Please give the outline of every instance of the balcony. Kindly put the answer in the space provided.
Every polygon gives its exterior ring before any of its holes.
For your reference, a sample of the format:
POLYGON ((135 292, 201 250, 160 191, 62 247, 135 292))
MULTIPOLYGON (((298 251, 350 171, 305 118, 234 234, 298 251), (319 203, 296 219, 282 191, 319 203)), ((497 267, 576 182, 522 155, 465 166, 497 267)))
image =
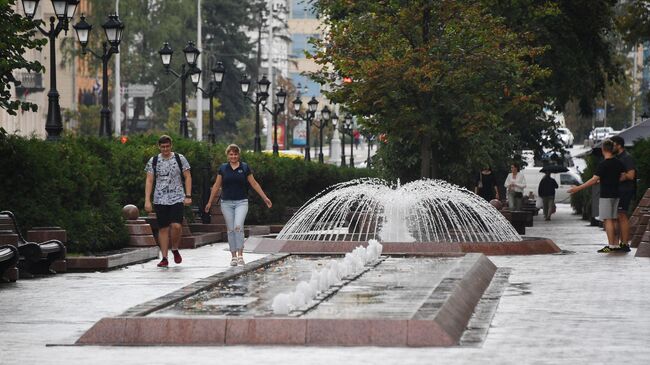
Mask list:
POLYGON ((16 92, 18 97, 31 93, 44 91, 43 83, 42 78, 43 75, 40 73, 35 73, 21 72, 16 74, 16 79, 21 84, 16 86, 16 92))

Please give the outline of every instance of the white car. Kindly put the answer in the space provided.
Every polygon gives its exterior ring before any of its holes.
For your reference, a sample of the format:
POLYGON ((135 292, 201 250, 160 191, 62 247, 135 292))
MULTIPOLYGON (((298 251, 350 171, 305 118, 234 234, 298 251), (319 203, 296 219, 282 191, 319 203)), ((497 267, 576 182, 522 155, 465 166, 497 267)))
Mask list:
POLYGON ((571 131, 567 128, 557 128, 556 131, 557 134, 560 139, 565 147, 572 148, 574 144, 574 137, 571 131))
MULTIPOLYGON (((578 171, 574 168, 569 168, 569 172, 553 173, 550 176, 557 181, 558 187, 555 193, 555 203, 570 203, 570 194, 567 192, 570 187, 582 184, 582 180, 578 171)), ((526 187, 524 190, 524 195, 528 195, 531 191, 537 197, 539 184, 544 175, 544 174, 540 172, 541 167, 526 167, 522 171, 526 180, 526 187)))
POLYGON ((593 143, 597 143, 613 135, 615 135, 615 130, 611 127, 597 127, 590 133, 589 138, 593 143))

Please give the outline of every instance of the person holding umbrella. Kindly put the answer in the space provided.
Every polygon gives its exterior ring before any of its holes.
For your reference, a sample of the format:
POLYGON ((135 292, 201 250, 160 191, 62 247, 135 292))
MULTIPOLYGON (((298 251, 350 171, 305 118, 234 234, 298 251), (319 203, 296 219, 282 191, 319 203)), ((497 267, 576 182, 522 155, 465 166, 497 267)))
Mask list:
POLYGON ((546 221, 550 221, 552 215, 555 211, 555 191, 558 187, 557 182, 551 176, 551 172, 543 168, 539 171, 545 173, 545 175, 540 182, 538 188, 538 196, 542 199, 543 205, 543 209, 544 217, 546 221))

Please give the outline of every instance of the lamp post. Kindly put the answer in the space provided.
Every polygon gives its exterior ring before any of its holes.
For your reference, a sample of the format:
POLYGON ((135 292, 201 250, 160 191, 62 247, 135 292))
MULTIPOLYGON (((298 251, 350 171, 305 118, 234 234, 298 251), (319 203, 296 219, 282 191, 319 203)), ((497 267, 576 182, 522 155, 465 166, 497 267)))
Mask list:
POLYGON ((371 168, 371 156, 370 154, 374 138, 374 135, 369 131, 364 129, 363 133, 362 133, 366 141, 367 149, 367 159, 366 163, 367 168, 371 168))
POLYGON ((108 62, 113 54, 119 53, 119 46, 122 37, 124 26, 117 15, 113 14, 108 16, 108 20, 102 25, 107 41, 102 43, 102 54, 95 53, 92 49, 87 48, 90 33, 93 26, 86 22, 84 14, 82 15, 79 22, 73 26, 77 35, 78 40, 82 48, 82 54, 84 55, 89 51, 95 58, 102 60, 102 99, 101 120, 99 136, 111 137, 112 131, 110 119, 111 115, 111 111, 108 106, 108 62))
MULTIPOLYGON (((338 129, 342 135, 341 138, 341 162, 340 167, 345 167, 346 165, 345 152, 345 134, 346 136, 345 128, 345 124, 346 123, 342 122, 338 129)), ((336 119, 332 118, 333 120, 333 124, 334 128, 336 128, 338 123, 338 116, 336 116, 336 119)))
POLYGON ((349 166, 353 168, 354 168, 354 151, 353 130, 352 115, 348 113, 345 117, 344 126, 344 133, 350 136, 351 140, 350 141, 351 154, 350 155, 350 161, 349 166))
MULTIPOLYGON (((186 89, 186 79, 191 76, 193 72, 196 73, 197 67, 197 61, 200 51, 195 47, 193 42, 189 41, 183 50, 186 63, 181 65, 180 73, 175 72, 170 66, 173 53, 173 49, 170 47, 168 42, 165 42, 163 46, 158 52, 161 58, 161 60, 167 74, 170 73, 181 80, 181 117, 179 123, 180 134, 185 138, 189 137, 187 113, 186 106, 187 102, 186 89)), ((199 78, 200 76, 200 69, 199 71, 199 78)))
POLYGON ((260 104, 266 103, 270 83, 265 74, 261 79, 257 81, 257 89, 255 92, 255 100, 251 99, 248 95, 250 88, 251 80, 244 74, 240 82, 240 87, 244 97, 244 99, 250 101, 255 107, 255 126, 254 149, 254 153, 261 153, 260 124, 260 104))
POLYGON ((265 93, 264 99, 262 102, 263 108, 271 114, 273 118, 273 155, 278 157, 279 153, 279 147, 277 137, 277 118, 280 113, 284 111, 284 106, 286 99, 287 95, 283 88, 279 88, 281 89, 276 93, 276 102, 273 106, 273 110, 268 109, 266 106, 266 101, 269 93, 265 93))
POLYGON ((302 101, 299 96, 293 101, 295 114, 297 116, 306 122, 306 135, 305 158, 306 161, 311 161, 310 150, 310 133, 311 123, 315 115, 317 108, 318 102, 314 96, 308 103, 308 110, 304 115, 300 114, 302 103, 302 101))
POLYGON ((209 132, 208 136, 211 144, 215 144, 216 141, 215 128, 213 99, 217 95, 215 94, 221 90, 221 87, 225 73, 225 68, 222 62, 216 62, 214 66, 211 69, 212 77, 208 85, 208 90, 206 91, 199 86, 200 76, 201 70, 195 66, 190 72, 190 77, 192 82, 196 89, 198 89, 209 95, 209 132))
MULTIPOLYGON (((50 24, 49 31, 43 29, 39 24, 35 26, 42 34, 48 38, 50 53, 50 89, 48 93, 48 108, 45 127, 48 140, 55 140, 59 139, 63 129, 60 105, 59 101, 60 95, 56 87, 57 80, 56 75, 56 50, 55 40, 62 30, 67 33, 69 28, 69 24, 73 17, 80 0, 51 0, 56 15, 49 18, 50 24)), ((33 20, 39 4, 39 0, 22 0, 22 4, 25 15, 28 19, 33 20)))
POLYGON ((319 130, 319 154, 318 158, 320 163, 324 163, 324 159, 322 147, 323 147, 323 130, 327 125, 330 118, 330 111, 328 106, 324 106, 321 112, 321 117, 320 121, 317 125, 314 118, 314 124, 319 130))

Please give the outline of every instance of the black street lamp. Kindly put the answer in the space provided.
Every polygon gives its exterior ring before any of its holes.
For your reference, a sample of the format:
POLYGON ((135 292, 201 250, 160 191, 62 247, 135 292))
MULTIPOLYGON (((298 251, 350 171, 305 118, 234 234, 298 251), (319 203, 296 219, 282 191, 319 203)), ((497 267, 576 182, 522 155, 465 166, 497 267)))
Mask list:
POLYGON ((331 115, 328 106, 324 106, 321 112, 321 120, 317 125, 315 118, 313 121, 314 125, 319 129, 319 163, 324 163, 324 159, 322 147, 323 147, 323 130, 327 125, 331 115))
POLYGON ((374 139, 374 135, 369 131, 365 129, 362 133, 366 141, 367 147, 367 159, 366 164, 367 168, 371 168, 371 154, 370 154, 372 147, 374 139))
MULTIPOLYGON (((50 27, 49 31, 45 30, 38 23, 36 27, 42 34, 48 38, 50 49, 50 89, 48 93, 48 108, 45 127, 48 140, 55 140, 59 139, 63 129, 60 104, 59 101, 60 95, 56 87, 56 63, 55 40, 62 30, 67 33, 69 27, 69 23, 73 17, 80 0, 51 0, 56 16, 49 17, 50 27)), ((39 4, 39 0, 22 0, 22 4, 25 15, 28 19, 33 20, 39 4)))
POLYGON ((351 137, 350 144, 351 152, 350 157, 350 161, 349 166, 353 168, 354 168, 354 145, 353 128, 352 117, 353 116, 348 113, 345 117, 343 132, 351 137))
MULTIPOLYGON (((339 128, 339 132, 342 133, 341 140, 341 162, 340 166, 342 167, 346 167, 345 148, 345 134, 346 136, 345 128, 345 124, 344 122, 340 124, 339 128)), ((338 120, 339 122, 339 117, 335 115, 336 116, 332 117, 333 120, 333 124, 334 128, 337 128, 338 120)))
POLYGON ((265 105, 268 97, 268 91, 270 83, 265 74, 261 79, 257 81, 257 89, 255 92, 255 100, 251 99, 248 95, 250 88, 250 84, 251 82, 245 74, 240 81, 240 87, 244 97, 244 99, 250 101, 255 107, 255 126, 254 149, 254 153, 261 153, 260 124, 260 104, 265 105))
POLYGON ((220 91, 225 72, 225 68, 222 62, 218 62, 211 68, 212 78, 209 83, 207 91, 198 86, 200 79, 200 70, 196 66, 190 71, 192 83, 193 83, 196 89, 200 89, 209 96, 209 132, 208 136, 211 144, 215 144, 215 128, 213 99, 216 95, 216 93, 220 91))
POLYGON ((173 51, 168 42, 165 42, 163 46, 158 52, 166 72, 168 74, 170 73, 181 80, 181 117, 179 123, 179 130, 181 135, 186 138, 189 137, 187 113, 187 109, 186 80, 193 75, 200 78, 200 69, 198 69, 196 64, 200 51, 195 47, 193 42, 189 41, 183 50, 186 63, 182 64, 181 67, 180 73, 175 72, 174 70, 170 68, 173 51), (198 70, 198 76, 196 76, 196 70, 198 70), (186 64, 188 65, 187 70, 186 68, 186 64))
POLYGON ((273 120, 273 155, 278 157, 279 153, 279 147, 277 137, 277 118, 280 113, 284 111, 284 106, 286 99, 287 95, 283 88, 279 88, 281 89, 276 93, 276 102, 273 106, 273 110, 268 109, 266 106, 266 101, 269 93, 264 93, 262 104, 264 109, 272 114, 273 120))
POLYGON ((301 107, 302 105, 302 101, 299 96, 293 101, 295 115, 297 116, 306 122, 306 135, 305 158, 306 161, 311 161, 310 150, 310 131, 312 120, 314 119, 318 104, 318 102, 314 96, 308 103, 308 110, 304 115, 300 114, 301 107))
POLYGON ((87 48, 90 33, 93 26, 86 22, 84 14, 82 15, 80 21, 73 26, 77 35, 78 40, 82 48, 82 54, 84 55, 89 51, 95 58, 102 60, 102 99, 101 120, 99 135, 109 137, 113 134, 110 122, 111 111, 108 105, 108 62, 113 54, 119 53, 119 47, 122 37, 124 25, 116 14, 108 15, 108 20, 102 25, 107 41, 102 43, 103 51, 101 55, 96 53, 91 49, 87 48))

